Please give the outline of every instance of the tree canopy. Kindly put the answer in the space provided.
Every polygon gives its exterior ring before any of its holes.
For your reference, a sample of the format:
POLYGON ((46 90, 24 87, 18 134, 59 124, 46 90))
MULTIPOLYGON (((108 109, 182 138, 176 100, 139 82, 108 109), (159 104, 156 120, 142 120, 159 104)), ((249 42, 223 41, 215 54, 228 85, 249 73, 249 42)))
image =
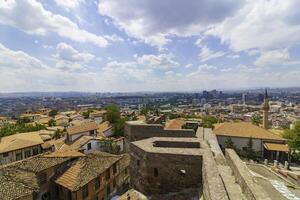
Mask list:
POLYGON ((48 115, 51 117, 55 117, 53 116, 57 115, 58 111, 54 109, 50 111, 48 115))
POLYGON ((202 121, 204 129, 205 128, 212 128, 213 126, 213 124, 218 123, 218 119, 216 117, 212 116, 204 116, 203 118, 202 116, 202 121))
POLYGON ((105 106, 105 110, 107 111, 106 115, 106 119, 111 123, 116 123, 120 118, 120 112, 119 107, 113 104, 108 104, 110 105, 105 106))
POLYGON ((259 124, 263 123, 262 122, 262 121, 261 117, 259 113, 255 113, 251 116, 251 120, 252 124, 259 126, 259 124))
POLYGON ((292 153, 292 155, 297 156, 297 158, 300 158, 300 121, 298 121, 294 124, 294 128, 292 129, 286 129, 283 134, 283 137, 286 138, 290 149, 291 149, 292 153))

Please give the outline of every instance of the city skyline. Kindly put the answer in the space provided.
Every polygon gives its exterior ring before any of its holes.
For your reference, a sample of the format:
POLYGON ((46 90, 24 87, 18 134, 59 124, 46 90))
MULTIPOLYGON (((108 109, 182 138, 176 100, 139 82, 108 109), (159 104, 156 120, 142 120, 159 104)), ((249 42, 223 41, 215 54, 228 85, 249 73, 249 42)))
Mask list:
POLYGON ((70 1, 54 0, 48 1, 22 0, 18 1, 9 0, 0 2, 0 92, 69 91, 103 92, 168 91, 196 91, 216 89, 228 90, 233 89, 275 87, 289 87, 300 86, 300 33, 300 2, 295 0, 281 1, 277 0, 241 1, 230 0, 214 1, 188 1, 172 0, 156 1, 148 0, 141 2, 137 0, 126 1, 108 0, 93 1, 87 0, 76 0, 70 1))

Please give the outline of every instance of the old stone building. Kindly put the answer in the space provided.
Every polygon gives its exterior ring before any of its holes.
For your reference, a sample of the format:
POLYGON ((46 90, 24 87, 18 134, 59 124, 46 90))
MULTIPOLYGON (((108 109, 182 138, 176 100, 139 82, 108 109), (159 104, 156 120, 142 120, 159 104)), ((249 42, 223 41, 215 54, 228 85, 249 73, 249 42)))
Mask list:
POLYGON ((85 155, 76 151, 58 151, 51 153, 43 154, 4 166, 0 167, 0 200, 49 200, 53 199, 68 200, 75 200, 83 199, 90 200, 107 198, 128 188, 129 180, 129 155, 116 155, 100 152, 95 152, 88 155, 85 155))
POLYGON ((202 169, 202 155, 199 141, 195 138, 159 138, 155 137, 147 139, 133 142, 131 148, 131 171, 132 183, 140 192, 147 194, 160 193, 175 192, 185 188, 200 188, 202 180, 202 170, 194 170, 197 168, 202 169))
POLYGON ((141 192, 152 199, 183 199, 187 200, 192 199, 200 199, 202 195, 206 197, 205 199, 222 199, 227 200, 226 191, 219 174, 216 163, 209 147, 198 138, 170 137, 154 137, 138 141, 132 142, 130 146, 130 157, 131 155, 130 171, 131 183, 133 188, 141 192))
POLYGON ((195 137, 195 131, 192 129, 165 129, 164 125, 158 124, 146 124, 145 122, 141 121, 128 121, 130 122, 126 122, 125 129, 125 149, 129 152, 129 148, 130 142, 136 141, 148 138, 155 137, 195 137))

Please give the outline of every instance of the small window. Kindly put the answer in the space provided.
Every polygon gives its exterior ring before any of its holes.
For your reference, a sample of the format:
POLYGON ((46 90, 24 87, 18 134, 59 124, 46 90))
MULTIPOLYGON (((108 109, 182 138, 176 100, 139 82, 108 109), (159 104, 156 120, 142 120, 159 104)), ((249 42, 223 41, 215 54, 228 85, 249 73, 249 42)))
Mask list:
POLYGON ((114 178, 113 183, 113 188, 117 187, 116 186, 116 180, 114 178))
POLYGON ((83 199, 87 197, 88 197, 88 188, 86 184, 83 188, 82 193, 82 195, 83 199))
POLYGON ((22 152, 21 151, 20 153, 16 153, 16 161, 24 159, 23 158, 22 152))
POLYGON ((137 165, 139 168, 140 164, 140 160, 137 160, 137 165))
POLYGON ((107 195, 109 195, 111 191, 110 190, 110 185, 108 183, 107 188, 107 195))
POLYGON ((47 183, 47 175, 44 171, 44 173, 42 173, 38 176, 38 180, 39 184, 41 184, 42 185, 47 183))
POLYGON ((8 155, 8 152, 4 153, 1 155, 4 157, 8 157, 9 153, 8 155))
POLYGON ((100 181, 101 183, 100 178, 101 177, 99 177, 95 179, 95 190, 99 189, 100 187, 100 181))
POLYGON ((128 168, 125 168, 125 175, 129 174, 128 173, 128 168))
POLYGON ((55 188, 56 194, 56 196, 59 197, 60 193, 60 188, 57 184, 55 188))
POLYGON ((34 148, 33 149, 33 155, 37 155, 39 152, 38 148, 36 147, 34 148))
POLYGON ((87 145, 87 149, 90 150, 91 148, 91 143, 88 143, 87 145))
POLYGON ((154 168, 154 176, 157 177, 158 177, 158 169, 156 168, 154 168))
POLYGON ((110 178, 110 170, 109 168, 106 172, 106 180, 109 180, 110 178))
POLYGON ((25 158, 27 158, 31 156, 31 151, 30 150, 26 150, 25 153, 25 158))
POLYGON ((116 174, 117 172, 117 165, 118 164, 114 163, 113 168, 113 173, 116 174))

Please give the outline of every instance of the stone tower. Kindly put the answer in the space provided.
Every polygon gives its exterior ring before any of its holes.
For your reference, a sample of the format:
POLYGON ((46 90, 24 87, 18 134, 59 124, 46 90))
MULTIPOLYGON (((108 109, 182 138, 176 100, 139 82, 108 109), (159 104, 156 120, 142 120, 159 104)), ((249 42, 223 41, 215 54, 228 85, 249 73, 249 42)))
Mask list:
POLYGON ((263 127, 264 129, 268 129, 269 127, 268 121, 269 109, 270 109, 269 104, 269 99, 267 90, 266 88, 264 98, 264 102, 262 107, 263 113, 263 127))

